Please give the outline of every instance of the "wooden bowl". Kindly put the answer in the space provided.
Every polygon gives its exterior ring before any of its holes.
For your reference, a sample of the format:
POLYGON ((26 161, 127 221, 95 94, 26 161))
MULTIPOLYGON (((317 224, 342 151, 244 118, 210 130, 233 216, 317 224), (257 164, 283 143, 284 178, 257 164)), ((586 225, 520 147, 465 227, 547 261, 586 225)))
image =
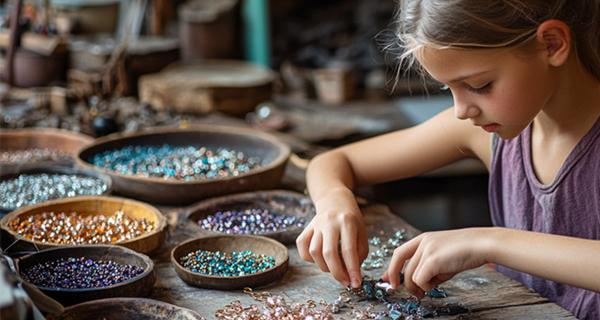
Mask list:
MULTIPOLYGON (((112 179, 107 175, 93 170, 81 168, 75 168, 57 165, 48 165, 28 164, 25 165, 15 172, 0 175, 0 182, 17 178, 19 176, 25 174, 57 174, 76 175, 96 178, 101 180, 107 185, 107 190, 100 195, 109 195, 112 191, 112 179)), ((16 207, 4 207, 0 206, 0 213, 4 214, 17 209, 16 207)))
MULTIPOLYGON (((27 129, 4 129, 0 130, 0 152, 22 150, 39 148, 43 149, 46 148, 61 151, 67 154, 72 158, 68 161, 64 162, 59 161, 60 164, 73 164, 81 148, 92 143, 94 139, 89 136, 66 130, 49 128, 31 128, 27 129)), ((23 163, 0 163, 0 172, 5 173, 15 172, 23 166, 23 163)), ((54 161, 43 161, 36 164, 58 164, 54 161)))
POLYGON ((133 265, 144 269, 144 272, 137 276, 123 282, 109 286, 100 288, 69 289, 59 288, 52 288, 37 286, 42 292, 60 302, 64 305, 68 305, 91 300, 115 297, 137 297, 149 295, 153 287, 156 278, 153 261, 147 256, 123 247, 111 245, 96 245, 94 246, 81 246, 75 247, 57 248, 45 250, 23 257, 17 259, 16 265, 19 273, 34 265, 63 258, 76 257, 84 257, 88 258, 109 260, 123 264, 133 265))
POLYGON ((205 319, 195 311, 152 299, 136 298, 111 298, 92 301, 75 305, 65 309, 59 316, 49 316, 48 320, 78 320, 82 319, 91 320, 103 320, 107 319, 114 320, 199 320, 205 319))
POLYGON ((45 243, 24 238, 17 234, 9 225, 10 221, 20 217, 26 218, 33 215, 40 214, 44 212, 68 212, 73 211, 84 214, 111 214, 119 210, 121 210, 130 217, 135 218, 144 218, 155 223, 155 229, 152 231, 130 240, 115 244, 121 246, 143 253, 148 253, 160 247, 165 240, 167 223, 165 218, 159 210, 147 204, 141 202, 115 197, 91 196, 89 197, 76 197, 72 198, 48 201, 32 206, 28 206, 12 212, 5 216, 0 221, 0 228, 13 240, 19 239, 23 242, 36 245, 39 249, 59 247, 75 247, 80 245, 67 245, 51 243, 45 243))
MULTIPOLYGON (((315 210, 309 197, 299 193, 285 190, 273 190, 271 191, 261 191, 229 195, 205 200, 195 205, 188 210, 188 221, 191 226, 203 234, 212 235, 223 235, 224 233, 207 230, 201 227, 197 222, 219 211, 236 210, 242 210, 254 208, 259 209, 264 209, 284 215, 293 216, 304 219, 307 225, 315 214, 315 210)), ((256 234, 274 239, 287 245, 295 243, 295 240, 304 228, 303 227, 293 226, 284 231, 272 232, 256 234)))
POLYGON ((287 248, 280 243, 272 239, 260 236, 253 236, 245 235, 235 236, 223 235, 221 236, 203 237, 190 240, 180 244, 173 249, 171 253, 171 261, 178 275, 182 280, 191 285, 204 288, 227 290, 236 289, 247 287, 259 287, 279 280, 287 271, 289 258, 287 248), (230 252, 235 251, 252 250, 254 253, 267 255, 275 257, 275 267, 268 270, 253 274, 244 276, 221 277, 217 276, 210 276, 193 272, 183 267, 180 263, 180 258, 191 252, 200 250, 230 252))
POLYGON ((178 205, 189 204, 199 200, 214 196, 252 190, 273 188, 278 184, 284 172, 286 163, 290 153, 290 148, 273 137, 257 130, 233 127, 206 125, 183 129, 157 128, 142 133, 124 134, 114 134, 98 139, 91 145, 81 150, 77 162, 82 166, 103 172, 112 177, 115 191, 129 197, 154 203, 169 205, 178 205), (250 157, 257 157, 261 159, 260 167, 235 177, 228 177, 198 180, 188 182, 158 178, 150 178, 119 174, 107 169, 97 167, 88 162, 95 154, 132 145, 163 145, 161 144, 182 145, 194 145, 215 148, 222 147, 241 151, 250 157))

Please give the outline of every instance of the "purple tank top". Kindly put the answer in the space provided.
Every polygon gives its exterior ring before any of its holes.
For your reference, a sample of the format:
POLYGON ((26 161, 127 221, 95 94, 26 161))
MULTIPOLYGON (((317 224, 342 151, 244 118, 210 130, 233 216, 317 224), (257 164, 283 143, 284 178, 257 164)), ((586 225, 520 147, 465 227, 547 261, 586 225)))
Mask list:
MULTIPOLYGON (((502 227, 590 239, 600 239, 600 121, 596 121, 594 125, 570 153, 557 174, 554 182, 549 185, 541 184, 534 173, 531 156, 531 125, 518 136, 509 141, 494 137, 493 155, 490 172, 489 193, 490 209, 494 225, 502 227)), ((499 271, 520 282, 568 310, 581 319, 600 319, 600 294, 590 291, 550 281, 504 267, 498 266, 499 271)))

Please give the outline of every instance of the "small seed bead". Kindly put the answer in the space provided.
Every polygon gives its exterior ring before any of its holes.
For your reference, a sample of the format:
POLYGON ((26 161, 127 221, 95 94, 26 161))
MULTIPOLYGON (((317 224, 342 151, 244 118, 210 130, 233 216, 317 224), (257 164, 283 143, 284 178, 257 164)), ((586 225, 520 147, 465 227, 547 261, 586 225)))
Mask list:
POLYGON ((83 257, 68 257, 33 265, 21 273, 25 280, 37 286, 49 288, 75 289, 94 288, 101 288, 117 284, 126 281, 143 273, 144 269, 140 267, 127 264, 123 264, 109 260, 99 260, 83 257))
POLYGON ((230 234, 261 234, 285 231, 293 227, 303 228, 305 224, 305 219, 299 218, 295 216, 284 215, 265 209, 259 209, 253 208, 240 211, 238 210, 220 211, 203 219, 198 222, 203 229, 218 232, 230 234))
POLYGON ((249 250, 242 251, 238 252, 234 251, 229 253, 218 251, 212 251, 196 250, 180 258, 180 262, 183 267, 193 272, 211 276, 219 276, 224 277, 241 276, 253 274, 271 269, 275 266, 275 261, 274 257, 265 255, 257 254, 249 250))
POLYGON ((46 212, 25 217, 20 217, 9 222, 10 228, 26 239, 47 243, 62 244, 111 244, 123 242, 138 237, 155 229, 155 223, 144 218, 140 219, 129 218, 123 211, 118 211, 112 215, 99 215, 81 214, 74 212, 68 213, 62 212, 57 214, 53 212, 46 212))
POLYGON ((108 151, 94 155, 90 160, 93 165, 111 170, 120 174, 187 181, 237 176, 260 166, 259 158, 248 157, 242 152, 221 148, 215 151, 204 147, 184 146, 176 146, 165 144, 161 146, 148 146, 136 145, 108 151))

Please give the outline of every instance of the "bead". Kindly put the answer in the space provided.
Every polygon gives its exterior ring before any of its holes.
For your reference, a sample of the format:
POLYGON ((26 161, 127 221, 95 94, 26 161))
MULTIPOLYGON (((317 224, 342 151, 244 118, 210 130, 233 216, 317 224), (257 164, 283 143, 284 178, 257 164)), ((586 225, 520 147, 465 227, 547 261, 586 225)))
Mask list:
POLYGON ((145 146, 141 145, 129 146, 119 149, 106 151, 95 155, 89 160, 92 164, 121 174, 155 178, 189 181, 238 176, 260 166, 260 158, 248 157, 243 152, 221 148, 213 150, 204 147, 184 146, 176 146, 164 144, 160 146, 145 146))
POLYGON ((306 222, 304 219, 293 216, 284 215, 264 209, 256 209, 246 209, 242 211, 235 210, 225 211, 220 211, 203 219, 198 222, 203 229, 218 232, 232 234, 262 234, 276 232, 281 232, 293 227, 303 228, 306 222))
POLYGON ((71 161, 71 156, 67 153, 59 150, 44 148, 32 148, 30 149, 12 150, 0 152, 0 164, 16 164, 32 162, 45 161, 55 161, 59 162, 66 161, 71 161))
POLYGON ((21 174, 16 178, 0 182, 0 206, 4 208, 17 208, 28 205, 31 205, 48 200, 78 196, 89 195, 99 195, 105 192, 108 187, 101 179, 77 175, 53 174, 21 174))
POLYGON ((19 217, 9 222, 9 227, 21 236, 27 239, 44 243, 65 244, 113 244, 131 240, 155 229, 155 223, 146 219, 135 219, 128 216, 122 211, 118 211, 112 215, 89 215, 72 212, 68 214, 63 212, 57 214, 53 212, 45 212, 27 217, 19 217))
POLYGON ((122 264, 108 260, 96 260, 91 258, 81 257, 70 257, 36 264, 24 270, 21 274, 25 280, 37 286, 49 288, 76 289, 99 288, 114 285, 126 281, 143 273, 144 269, 140 267, 126 264, 122 264))
POLYGON ((271 256, 257 254, 249 250, 242 251, 238 252, 234 251, 229 253, 218 251, 212 251, 196 250, 180 258, 180 264, 185 268, 193 272, 211 276, 232 277, 254 274, 268 270, 275 266, 275 259, 271 256))

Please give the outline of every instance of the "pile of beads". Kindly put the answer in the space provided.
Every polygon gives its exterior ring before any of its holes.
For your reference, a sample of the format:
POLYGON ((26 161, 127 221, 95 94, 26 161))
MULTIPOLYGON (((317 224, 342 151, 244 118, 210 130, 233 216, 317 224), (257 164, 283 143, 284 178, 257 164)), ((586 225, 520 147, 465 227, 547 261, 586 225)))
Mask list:
POLYGON ((123 242, 137 237, 155 229, 155 223, 146 219, 133 219, 129 217, 122 211, 118 211, 112 215, 88 215, 72 212, 69 214, 62 212, 58 214, 51 212, 46 212, 34 215, 24 218, 20 217, 9 222, 9 226, 21 236, 27 239, 46 243, 65 244, 111 244, 123 242))
POLYGON ((252 208, 241 211, 237 210, 220 211, 203 219, 198 222, 203 229, 218 232, 230 234, 260 234, 284 231, 290 228, 295 227, 303 228, 306 220, 293 216, 284 215, 264 209, 260 209, 252 208))
POLYGON ((247 156, 243 153, 235 150, 223 149, 212 150, 204 147, 184 146, 176 146, 165 144, 161 146, 129 146, 119 149, 107 151, 95 155, 89 160, 93 165, 111 170, 120 174, 187 181, 225 177, 237 176, 258 167, 260 163, 259 159, 247 156))
POLYGON ((235 320, 239 319, 254 320, 278 320, 282 319, 295 320, 304 320, 308 319, 315 320, 326 320, 333 319, 333 315, 338 312, 333 312, 333 305, 322 301, 318 305, 315 301, 310 300, 305 303, 288 303, 282 296, 272 295, 268 292, 254 292, 249 288, 245 288, 244 293, 248 294, 262 305, 253 304, 245 308, 239 300, 233 301, 215 312, 215 317, 220 320, 235 320))
POLYGON ((22 163, 44 161, 69 161, 71 158, 69 154, 59 150, 53 149, 43 148, 31 148, 33 149, 14 150, 8 151, 4 151, 0 152, 0 163, 18 164, 22 163))
POLYGON ((406 230, 402 229, 395 232, 392 236, 387 239, 383 239, 379 237, 372 237, 369 241, 369 245, 375 247, 375 250, 371 250, 367 258, 363 262, 361 267, 365 270, 370 270, 382 268, 386 257, 390 257, 393 253, 393 250, 409 238, 406 230))
POLYGON ((98 288, 106 287, 126 281, 139 275, 145 271, 140 267, 126 264, 122 264, 108 260, 99 260, 83 257, 70 257, 42 263, 35 264, 22 272, 22 275, 25 280, 37 286, 49 288, 75 289, 98 288))
POLYGON ((249 275, 269 270, 275 266, 275 259, 271 256, 257 254, 249 250, 227 253, 219 251, 212 251, 196 250, 180 258, 180 264, 185 268, 193 272, 210 276, 231 277, 249 275))
POLYGON ((26 205, 30 205, 49 200, 78 196, 90 195, 99 195, 105 192, 108 187, 103 181, 97 178, 83 176, 72 174, 21 174, 16 178, 0 182, 0 206, 4 208, 18 208, 26 205))

